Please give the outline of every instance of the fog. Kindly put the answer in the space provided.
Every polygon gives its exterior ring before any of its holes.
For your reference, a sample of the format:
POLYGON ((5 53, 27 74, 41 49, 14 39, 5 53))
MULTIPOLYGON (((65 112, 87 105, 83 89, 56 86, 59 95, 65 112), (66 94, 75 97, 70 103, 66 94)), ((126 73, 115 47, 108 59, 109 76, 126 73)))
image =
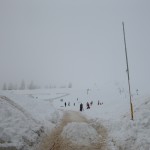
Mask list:
POLYGON ((148 0, 128 0, 124 1, 118 0, 50 0, 12 0, 0 0, 0 85, 2 86, 4 82, 8 83, 10 82, 19 84, 23 80, 27 82, 33 81, 41 85, 53 84, 60 85, 68 84, 70 82, 76 87, 86 88, 95 85, 103 87, 103 85, 110 83, 119 83, 127 85, 126 63, 122 27, 122 21, 124 21, 125 25, 126 36, 131 84, 132 90, 138 89, 149 92, 150 79, 149 81, 150 73, 149 65, 150 63, 149 55, 150 57, 150 21, 149 17, 150 11, 149 7, 150 3, 148 0))

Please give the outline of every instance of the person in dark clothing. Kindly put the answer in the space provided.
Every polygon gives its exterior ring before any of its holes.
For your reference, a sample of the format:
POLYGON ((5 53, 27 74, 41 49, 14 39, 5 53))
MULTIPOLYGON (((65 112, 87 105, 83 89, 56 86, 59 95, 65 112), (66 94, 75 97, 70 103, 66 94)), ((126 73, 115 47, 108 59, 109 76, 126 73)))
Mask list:
POLYGON ((68 106, 70 106, 70 102, 68 102, 68 106))
POLYGON ((80 107, 80 111, 83 111, 83 104, 81 102, 80 107))
POLYGON ((90 109, 90 106, 88 102, 87 103, 87 109, 90 109))
POLYGON ((90 103, 91 107, 93 105, 93 101, 91 101, 90 103))
POLYGON ((66 101, 65 103, 65 108, 66 106, 66 101))

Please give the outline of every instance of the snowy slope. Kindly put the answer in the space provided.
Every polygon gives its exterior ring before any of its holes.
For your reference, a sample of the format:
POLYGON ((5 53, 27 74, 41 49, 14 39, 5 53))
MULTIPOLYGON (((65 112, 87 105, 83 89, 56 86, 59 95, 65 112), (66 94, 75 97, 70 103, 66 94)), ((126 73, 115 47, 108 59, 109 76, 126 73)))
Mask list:
POLYGON ((134 149, 143 150, 149 150, 150 148, 150 97, 148 100, 147 98, 142 100, 143 102, 139 107, 135 107, 134 114, 134 121, 130 120, 129 119, 129 114, 127 113, 124 118, 121 119, 120 122, 114 124, 115 127, 118 123, 119 129, 118 127, 119 131, 112 129, 111 131, 113 136, 118 144, 117 145, 122 147, 123 149, 127 149, 136 150, 134 149))
MULTIPOLYGON (((108 132, 108 137, 107 141, 109 149, 120 150, 118 149, 129 150, 136 150, 134 149, 143 150, 150 150, 150 100, 149 96, 135 95, 132 97, 134 108, 134 121, 130 120, 130 113, 129 96, 125 90, 120 93, 117 87, 104 89, 90 89, 87 95, 87 89, 57 89, 47 90, 15 91, 0 91, 0 146, 4 145, 8 146, 10 143, 16 145, 32 145, 39 137, 39 132, 46 131, 44 132, 50 131, 57 125, 60 120, 62 116, 64 111, 72 110, 79 111, 79 106, 82 102, 85 110, 81 113, 88 118, 93 120, 93 123, 100 123, 105 126, 108 132), (93 101, 93 104, 90 109, 86 109, 86 103, 93 101), (103 105, 98 105, 98 100, 102 103, 103 101, 103 105), (65 101, 67 104, 66 108, 64 105, 65 101), (68 102, 70 102, 70 106, 68 106, 68 102)), ((73 141, 77 141, 79 137, 71 133, 75 133, 80 125, 75 123, 67 125, 64 131, 63 135, 69 137, 73 141), (67 132, 68 130, 72 131, 69 135, 67 132)), ((88 137, 86 132, 81 132, 81 137, 88 137)), ((93 140, 96 134, 95 135, 91 128, 91 133, 93 133, 93 140)), ((87 142, 85 139, 85 145, 87 142)))
MULTIPOLYGON (((74 110, 79 111, 79 104, 82 102, 84 106, 84 110, 82 113, 96 122, 102 123, 107 129, 109 133, 108 144, 110 149, 114 149, 135 150, 135 149, 142 150, 149 150, 150 148, 150 97, 146 96, 138 95, 134 95, 132 98, 134 109, 134 121, 130 120, 131 116, 130 115, 130 108, 129 97, 126 91, 121 93, 118 90, 114 88, 115 89, 111 90, 108 89, 106 93, 105 92, 103 93, 99 91, 95 90, 91 90, 87 96, 86 90, 79 91, 71 94, 67 97, 65 98, 63 102, 55 101, 54 104, 57 108, 60 108, 66 110, 74 110), (86 109, 86 102, 91 102, 89 101, 93 101, 93 104, 90 109, 86 109), (70 102, 70 106, 64 107, 64 102, 70 102), (104 104, 102 105, 98 105, 98 100, 104 104), (73 105, 75 102, 75 106, 73 105)), ((72 128, 74 128, 73 125, 72 128)))
MULTIPOLYGON (((40 94, 41 98, 39 99, 32 96, 31 98, 31 93, 28 91, 1 91, 0 94, 0 143, 0 147, 8 147, 9 145, 10 149, 12 146, 16 147, 16 146, 21 149, 24 147, 30 147, 27 149, 31 149, 32 146, 38 141, 39 137, 43 132, 47 132, 51 130, 56 124, 59 120, 61 116, 61 113, 54 108, 51 101, 45 100, 46 95, 42 93, 44 97, 42 100, 42 95, 40 94)), ((35 91, 32 91, 33 94, 35 94, 35 91)), ((36 95, 38 92, 40 91, 36 91, 36 95)), ((56 98, 54 95, 53 96, 56 98)))
POLYGON ((1 146, 7 147, 8 145, 8 143, 11 147, 13 143, 13 145, 18 147, 19 148, 24 147, 24 145, 32 145, 34 141, 36 141, 38 137, 38 133, 42 132, 42 127, 29 117, 14 106, 7 101, 6 101, 2 98, 0 98, 0 136, 0 140, 1 146))

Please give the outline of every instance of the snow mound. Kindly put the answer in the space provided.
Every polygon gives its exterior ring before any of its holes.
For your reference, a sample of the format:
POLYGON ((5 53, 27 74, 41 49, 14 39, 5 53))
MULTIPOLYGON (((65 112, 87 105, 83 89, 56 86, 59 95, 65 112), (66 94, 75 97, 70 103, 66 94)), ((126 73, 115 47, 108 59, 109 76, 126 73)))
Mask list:
POLYGON ((93 144, 98 142, 100 138, 100 136, 95 129, 88 124, 86 123, 79 123, 74 122, 67 124, 64 128, 61 135, 63 138, 68 139, 73 143, 75 144, 89 146, 87 145, 93 144))
MULTIPOLYGON (((148 99, 142 99, 143 103, 138 106, 134 105, 134 121, 130 120, 130 114, 128 113, 125 114, 121 121, 111 121, 111 125, 109 120, 109 123, 105 123, 105 127, 106 125, 109 131, 109 137, 111 134, 112 139, 117 147, 121 147, 121 149, 126 150, 150 150, 150 98, 148 99)), ((137 100, 136 103, 138 103, 137 100)))
POLYGON ((28 118, 28 117, 6 101, 3 100, 5 99, 0 99, 0 116, 1 114, 0 121, 0 149, 4 146, 10 146, 10 144, 17 147, 20 145, 21 146, 25 145, 30 147, 31 146, 36 142, 41 131, 40 132, 41 125, 36 123, 35 121, 30 118, 28 118))

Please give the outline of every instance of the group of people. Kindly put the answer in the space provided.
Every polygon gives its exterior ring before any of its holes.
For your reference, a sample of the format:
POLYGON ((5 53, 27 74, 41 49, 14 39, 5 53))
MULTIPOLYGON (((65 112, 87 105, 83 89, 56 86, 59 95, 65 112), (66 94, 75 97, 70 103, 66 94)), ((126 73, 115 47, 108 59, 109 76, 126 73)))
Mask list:
MULTIPOLYGON (((93 101, 89 102, 91 103, 87 102, 86 104, 86 108, 89 109, 91 109, 89 108, 93 105, 93 101)), ((83 105, 81 102, 80 107, 80 111, 83 111, 84 110, 83 105)), ((99 99, 97 105, 103 105, 103 102, 100 102, 99 99)))
MULTIPOLYGON (((70 102, 66 103, 65 101, 64 105, 66 108, 67 105, 70 106, 70 102)), ((72 104, 75 106, 75 103, 72 104)))
MULTIPOLYGON (((87 102, 86 105, 86 109, 90 109, 93 104, 93 101, 89 102, 91 103, 87 102)), ((83 105, 84 104, 80 103, 80 111, 83 111, 84 110, 83 105)), ((66 103, 66 101, 64 104, 66 108, 67 105, 70 106, 70 102, 66 103)), ((100 102, 99 99, 97 105, 102 105, 103 103, 104 102, 100 102)), ((73 104, 75 107, 75 102, 73 104)), ((78 102, 78 97, 77 100, 78 102)))
POLYGON ((98 105, 103 105, 103 102, 99 102, 99 99, 98 101, 98 105))
MULTIPOLYGON (((92 106, 93 102, 92 100, 89 104, 89 102, 86 103, 86 108, 89 109, 90 109, 90 106, 92 106)), ((80 111, 81 111, 85 110, 83 108, 83 104, 81 102, 80 107, 80 111)))
MULTIPOLYGON (((64 104, 66 108, 67 104, 67 103, 65 102, 64 104)), ((68 102, 68 106, 70 106, 70 102, 68 102)))

